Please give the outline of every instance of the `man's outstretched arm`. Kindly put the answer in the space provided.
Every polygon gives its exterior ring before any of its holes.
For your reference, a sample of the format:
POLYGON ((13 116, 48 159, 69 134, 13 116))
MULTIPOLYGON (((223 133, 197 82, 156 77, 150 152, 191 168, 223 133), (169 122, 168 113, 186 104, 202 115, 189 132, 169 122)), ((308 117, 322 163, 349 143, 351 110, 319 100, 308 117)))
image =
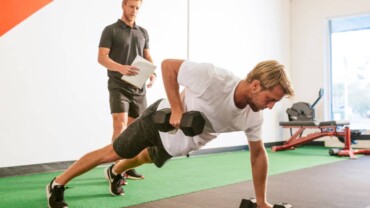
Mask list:
POLYGON ((266 195, 267 183, 268 161, 268 157, 265 149, 262 140, 258 141, 249 141, 250 156, 251 162, 253 181, 255 192, 257 203, 259 207, 264 208, 268 208, 273 207, 267 202, 266 195))

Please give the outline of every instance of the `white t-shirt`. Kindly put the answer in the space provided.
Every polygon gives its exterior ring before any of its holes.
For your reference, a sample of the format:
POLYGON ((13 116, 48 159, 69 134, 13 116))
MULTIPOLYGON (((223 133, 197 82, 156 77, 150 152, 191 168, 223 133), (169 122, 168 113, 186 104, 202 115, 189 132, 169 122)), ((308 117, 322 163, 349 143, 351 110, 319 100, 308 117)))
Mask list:
MULTIPOLYGON (((161 139, 166 150, 170 155, 175 156, 185 155, 194 150, 199 149, 207 143, 216 138, 219 133, 239 131, 244 131, 249 141, 257 141, 261 139, 261 128, 263 121, 263 115, 261 111, 257 112, 253 112, 249 105, 243 109, 240 109, 235 106, 234 97, 235 90, 241 79, 237 77, 231 72, 207 63, 197 63, 189 61, 184 61, 180 67, 177 80, 179 84, 185 87, 185 90, 182 102, 185 111, 192 111, 190 110, 200 111, 206 118, 206 122, 204 130, 202 134, 192 137, 185 136, 181 130, 174 132, 159 132, 161 139)), ((164 99, 158 106, 158 110, 170 107, 168 100, 164 99)))

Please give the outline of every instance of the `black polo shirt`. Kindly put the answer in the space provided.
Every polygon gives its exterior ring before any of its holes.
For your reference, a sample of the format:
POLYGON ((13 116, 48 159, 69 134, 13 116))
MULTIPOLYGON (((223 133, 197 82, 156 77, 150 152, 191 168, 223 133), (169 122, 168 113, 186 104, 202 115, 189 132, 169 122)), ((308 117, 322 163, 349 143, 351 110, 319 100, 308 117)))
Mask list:
MULTIPOLYGON (((109 57, 114 61, 124 65, 130 65, 138 54, 143 57, 144 49, 149 49, 149 38, 147 30, 135 24, 132 28, 122 21, 123 20, 118 19, 118 21, 106 27, 105 28, 102 33, 99 45, 99 47, 110 48, 109 57)), ((114 71, 108 70, 108 76, 121 85, 126 85, 129 87, 133 87, 121 79, 122 74, 114 71)))

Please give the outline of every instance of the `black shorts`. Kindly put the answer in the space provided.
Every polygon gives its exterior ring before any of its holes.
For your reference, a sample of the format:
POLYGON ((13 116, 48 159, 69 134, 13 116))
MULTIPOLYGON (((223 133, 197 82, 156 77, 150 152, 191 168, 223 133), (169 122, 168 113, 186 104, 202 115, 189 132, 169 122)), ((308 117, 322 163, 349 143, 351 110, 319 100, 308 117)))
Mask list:
POLYGON ((113 147, 116 153, 122 158, 128 159, 136 156, 143 150, 147 148, 150 156, 156 166, 160 168, 165 164, 165 162, 172 158, 167 152, 163 146, 158 130, 151 118, 151 114, 156 111, 159 104, 162 100, 158 100, 150 106, 145 110, 142 116, 137 119, 132 123, 117 137, 113 143, 113 147))
POLYGON ((121 86, 114 81, 111 77, 108 81, 109 99, 110 103, 110 107, 111 113, 119 113, 128 112, 128 117, 136 118, 140 116, 147 107, 147 102, 145 94, 145 89, 134 89, 128 86, 121 86))

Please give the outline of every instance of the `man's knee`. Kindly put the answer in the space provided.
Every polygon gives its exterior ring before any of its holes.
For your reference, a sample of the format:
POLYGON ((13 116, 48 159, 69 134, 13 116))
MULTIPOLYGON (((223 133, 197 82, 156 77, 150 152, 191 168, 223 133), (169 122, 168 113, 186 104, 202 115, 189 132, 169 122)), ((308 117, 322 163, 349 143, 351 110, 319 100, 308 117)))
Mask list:
POLYGON ((116 126, 120 126, 124 124, 127 124, 128 122, 128 114, 127 112, 124 112, 120 113, 113 113, 112 115, 113 121, 113 125, 116 126))
POLYGON ((142 163, 153 163, 152 158, 151 158, 149 153, 147 149, 147 148, 143 150, 139 153, 138 158, 142 163))
POLYGON ((101 152, 99 154, 103 156, 103 163, 107 163, 116 161, 122 158, 115 152, 115 151, 112 144, 109 145, 101 149, 101 152))
POLYGON ((117 136, 119 136, 125 129, 128 125, 128 117, 127 113, 114 113, 112 114, 113 122, 113 136, 112 140, 115 140, 117 136))

